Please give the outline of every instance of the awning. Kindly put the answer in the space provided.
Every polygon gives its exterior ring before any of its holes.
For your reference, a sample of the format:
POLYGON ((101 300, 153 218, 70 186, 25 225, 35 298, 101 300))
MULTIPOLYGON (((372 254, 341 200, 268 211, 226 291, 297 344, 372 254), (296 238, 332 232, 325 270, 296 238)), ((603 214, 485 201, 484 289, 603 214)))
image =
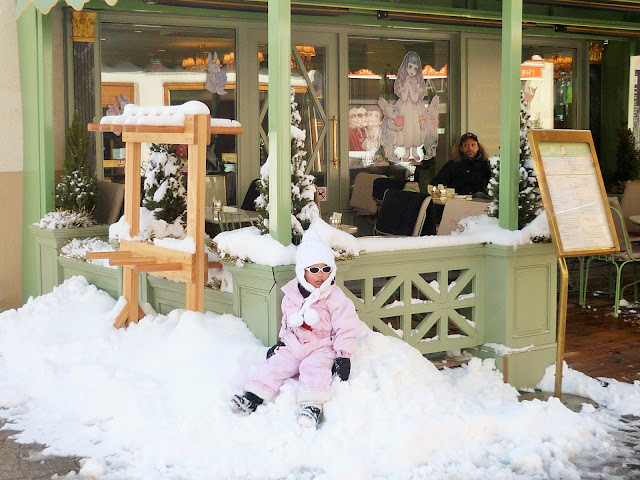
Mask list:
MULTIPOLYGON (((43 14, 48 14, 51 9, 57 2, 57 0, 16 0, 16 7, 15 14, 17 19, 20 16, 29 3, 33 3, 36 8, 43 14)), ((65 0, 67 4, 77 11, 81 11, 83 7, 89 0, 65 0)), ((118 0, 104 0, 110 6, 114 6, 118 0)))

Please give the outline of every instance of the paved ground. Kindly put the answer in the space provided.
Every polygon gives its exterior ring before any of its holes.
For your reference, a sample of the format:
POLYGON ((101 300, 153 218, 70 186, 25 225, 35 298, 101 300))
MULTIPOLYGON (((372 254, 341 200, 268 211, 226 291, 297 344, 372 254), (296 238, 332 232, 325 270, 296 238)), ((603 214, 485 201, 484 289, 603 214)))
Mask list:
MULTIPOLYGON (((8 438, 15 432, 10 430, 0 430, 0 480, 49 480, 55 474, 62 478, 71 471, 79 472, 79 458, 57 457, 45 457, 40 453, 43 449, 43 445, 31 444, 17 444, 8 438)), ((0 421, 0 426, 4 426, 4 422, 0 421)))

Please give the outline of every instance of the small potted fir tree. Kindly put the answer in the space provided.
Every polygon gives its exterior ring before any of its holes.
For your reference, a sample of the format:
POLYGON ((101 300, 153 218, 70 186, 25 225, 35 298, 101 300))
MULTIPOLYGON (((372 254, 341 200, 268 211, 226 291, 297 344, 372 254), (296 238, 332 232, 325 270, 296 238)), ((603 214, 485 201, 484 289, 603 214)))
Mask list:
POLYGON ((108 238, 108 225, 96 225, 93 213, 96 202, 97 180, 95 173, 88 164, 89 136, 75 114, 66 135, 67 152, 60 181, 56 186, 56 211, 47 213, 37 224, 32 225, 30 229, 36 238, 36 251, 39 268, 38 277, 38 294, 49 293, 62 279, 62 273, 58 265, 57 257, 61 248, 72 239, 98 237, 105 240, 108 238))

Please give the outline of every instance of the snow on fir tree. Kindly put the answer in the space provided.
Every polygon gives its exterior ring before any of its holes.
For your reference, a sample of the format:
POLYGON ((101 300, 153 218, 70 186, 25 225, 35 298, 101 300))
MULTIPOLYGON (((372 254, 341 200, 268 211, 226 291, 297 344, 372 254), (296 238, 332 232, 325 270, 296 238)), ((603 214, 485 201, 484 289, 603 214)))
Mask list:
POLYGON ((41 221, 41 226, 52 228, 70 228, 82 226, 88 226, 96 224, 92 214, 96 204, 97 178, 94 172, 88 164, 88 157, 90 140, 76 114, 74 116, 66 136, 66 144, 67 154, 64 162, 62 175, 60 181, 56 186, 55 193, 56 207, 58 211, 45 215, 41 221))
MULTIPOLYGON (((520 123, 519 191, 518 196, 518 229, 522 229, 537 217, 542 211, 541 207, 542 203, 540 192, 529 145, 527 135, 531 127, 530 114, 525 104, 523 91, 521 92, 520 123)), ((489 159, 491 165, 492 175, 488 185, 488 193, 492 200, 489 209, 489 216, 498 217, 499 207, 500 163, 500 157, 496 156, 489 159)))
POLYGON ((169 224, 178 223, 184 225, 184 216, 186 212, 186 190, 184 184, 184 176, 181 170, 184 161, 176 152, 176 146, 165 144, 151 144, 149 160, 146 167, 144 183, 144 196, 141 204, 150 211, 159 220, 163 220, 169 224))
MULTIPOLYGON (((291 107, 291 189, 292 213, 291 219, 293 244, 297 244, 313 219, 320 216, 318 208, 314 201, 316 192, 315 177, 306 173, 307 161, 305 148, 306 131, 300 129, 301 119, 295 99, 295 93, 292 88, 290 97, 291 107)), ((264 234, 269 233, 269 166, 270 156, 262 166, 260 180, 258 184, 259 195, 255 202, 258 218, 257 228, 264 234)))

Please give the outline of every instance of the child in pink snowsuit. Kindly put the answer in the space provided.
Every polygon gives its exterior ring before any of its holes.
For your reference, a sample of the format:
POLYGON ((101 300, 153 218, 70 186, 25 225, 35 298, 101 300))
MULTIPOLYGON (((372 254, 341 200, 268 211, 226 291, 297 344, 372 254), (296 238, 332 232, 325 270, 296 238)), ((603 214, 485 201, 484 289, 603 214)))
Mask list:
POLYGON ((269 349, 266 362, 259 367, 253 379, 244 382, 244 395, 234 395, 230 403, 234 413, 247 415, 256 410, 257 406, 272 399, 286 380, 299 374, 299 389, 297 398, 299 409, 298 423, 307 426, 316 426, 324 402, 330 399, 333 373, 346 382, 350 373, 350 359, 356 348, 356 338, 360 332, 361 325, 353 303, 334 282, 336 267, 333 250, 313 232, 308 231, 296 251, 296 278, 287 283, 282 289, 285 295, 282 301, 282 326, 279 334, 280 342, 269 349))

